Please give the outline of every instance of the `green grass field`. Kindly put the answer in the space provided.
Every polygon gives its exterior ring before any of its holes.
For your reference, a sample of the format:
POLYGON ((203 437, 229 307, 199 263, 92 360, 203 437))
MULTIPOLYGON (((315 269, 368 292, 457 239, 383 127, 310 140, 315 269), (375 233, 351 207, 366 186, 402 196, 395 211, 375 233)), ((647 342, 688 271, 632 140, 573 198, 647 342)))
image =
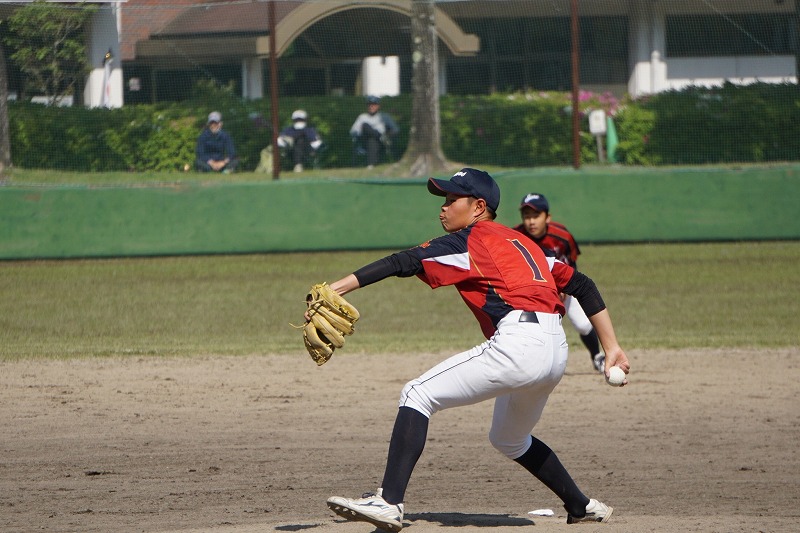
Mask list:
MULTIPOLYGON (((305 354, 300 333, 289 325, 302 323, 305 292, 313 282, 334 280, 381 256, 385 251, 50 261, 0 261, 0 360, 65 357, 285 353, 305 354)), ((585 245, 580 268, 596 281, 607 301, 623 348, 778 347, 798 345, 800 303, 800 241, 690 244, 585 245)), ((355 335, 349 338, 344 352, 456 352, 482 340, 476 323, 452 287, 432 291, 418 280, 394 278, 355 292, 349 298, 363 314, 355 335)), ((582 351, 576 332, 567 324, 568 339, 582 351)))
MULTIPOLYGON (((6 170, 0 178, 0 184, 15 186, 78 187, 142 187, 169 184, 209 184, 256 183, 273 180, 271 173, 239 172, 231 174, 166 171, 152 172, 100 172, 66 171, 47 169, 30 169, 14 167, 6 170)), ((581 166, 582 171, 597 174, 644 174, 658 176, 675 172, 723 171, 738 172, 743 170, 770 169, 785 170, 794 174, 800 172, 800 165, 794 162, 774 163, 740 163, 724 165, 667 166, 651 167, 624 166, 599 164, 585 164, 581 166)), ((410 168, 399 163, 378 165, 373 169, 358 167, 307 169, 301 173, 294 173, 290 170, 282 169, 279 180, 316 179, 367 179, 371 180, 384 178, 397 179, 409 176, 410 168)), ((529 168, 499 167, 488 165, 474 165, 496 176, 521 173, 537 176, 568 175, 575 172, 573 168, 560 166, 529 168)), ((452 162, 452 171, 468 165, 452 162)), ((452 172, 443 172, 439 175, 446 176, 452 172)))
MULTIPOLYGON (((97 172, 57 171, 46 169, 33 169, 13 168, 7 170, 4 176, 7 185, 22 186, 150 186, 164 184, 196 184, 255 183, 273 180, 271 173, 237 172, 232 174, 187 172, 97 172)), ((295 173, 290 170, 283 169, 278 177, 282 180, 338 178, 345 179, 372 179, 383 176, 408 176, 408 169, 395 164, 377 165, 373 170, 363 167, 352 168, 308 169, 301 173, 295 173)), ((499 169, 495 167, 485 167, 492 172, 499 169)))

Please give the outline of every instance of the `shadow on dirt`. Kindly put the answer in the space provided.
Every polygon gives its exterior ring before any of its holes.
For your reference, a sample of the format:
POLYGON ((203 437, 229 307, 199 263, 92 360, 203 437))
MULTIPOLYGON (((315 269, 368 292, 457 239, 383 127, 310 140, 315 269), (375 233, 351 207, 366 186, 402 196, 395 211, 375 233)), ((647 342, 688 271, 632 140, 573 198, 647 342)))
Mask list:
POLYGON ((501 514, 477 514, 455 513, 422 513, 418 514, 409 514, 405 515, 406 519, 416 522, 427 522, 436 523, 446 527, 454 527, 473 526, 477 527, 520 526, 530 526, 535 524, 530 519, 501 514))

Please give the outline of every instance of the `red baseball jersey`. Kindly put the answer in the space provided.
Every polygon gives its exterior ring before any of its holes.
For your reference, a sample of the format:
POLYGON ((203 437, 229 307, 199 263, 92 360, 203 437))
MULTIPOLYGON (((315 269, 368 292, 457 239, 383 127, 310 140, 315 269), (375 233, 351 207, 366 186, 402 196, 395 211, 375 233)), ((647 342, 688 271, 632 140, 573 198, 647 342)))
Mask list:
POLYGON ((454 284, 462 298, 476 317, 486 338, 494 334, 500 320, 512 310, 533 311, 564 314, 565 310, 559 295, 560 290, 567 285, 574 273, 574 268, 552 258, 546 257, 542 249, 513 229, 492 221, 481 221, 462 230, 436 238, 410 250, 420 259, 424 270, 418 276, 432 288, 454 284))
POLYGON ((530 238, 541 247, 547 250, 551 250, 559 260, 566 263, 576 269, 577 260, 580 253, 579 247, 573 236, 563 224, 551 221, 548 225, 546 234, 539 239, 535 238, 527 232, 523 224, 515 226, 514 229, 530 238))

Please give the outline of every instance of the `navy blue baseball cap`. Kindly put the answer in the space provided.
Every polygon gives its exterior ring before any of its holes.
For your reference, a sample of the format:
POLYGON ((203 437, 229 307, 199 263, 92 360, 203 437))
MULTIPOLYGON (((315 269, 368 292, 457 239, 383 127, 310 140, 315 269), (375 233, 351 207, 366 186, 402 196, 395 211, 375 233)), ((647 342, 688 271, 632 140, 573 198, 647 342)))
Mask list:
POLYGON ((549 203, 545 196, 541 194, 537 193, 528 193, 522 200, 520 205, 520 209, 525 207, 529 207, 537 211, 542 212, 549 213, 549 203))
POLYGON ((430 193, 437 196, 445 196, 450 193, 462 196, 470 196, 485 200, 487 206, 491 211, 496 213, 500 200, 500 189, 496 182, 487 172, 471 168, 463 168, 448 180, 429 178, 427 186, 430 193))

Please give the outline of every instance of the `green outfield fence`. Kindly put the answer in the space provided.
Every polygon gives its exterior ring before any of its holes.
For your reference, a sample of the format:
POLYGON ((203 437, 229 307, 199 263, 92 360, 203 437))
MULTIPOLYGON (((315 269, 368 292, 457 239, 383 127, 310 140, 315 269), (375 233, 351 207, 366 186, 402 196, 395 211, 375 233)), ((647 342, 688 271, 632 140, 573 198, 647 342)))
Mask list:
MULTIPOLYGON (((442 233, 436 215, 442 199, 429 195, 424 180, 397 179, 369 180, 326 179, 294 180, 212 185, 189 184, 124 187, 70 186, 0 186, 0 259, 61 258, 245 253, 406 248, 442 233)), ((671 241, 764 240, 800 238, 800 165, 770 167, 657 169, 602 168, 596 169, 537 169, 494 172, 502 192, 498 221, 511 225, 519 223, 518 202, 527 192, 541 192, 550 200, 553 219, 565 223, 582 243, 671 241)))

